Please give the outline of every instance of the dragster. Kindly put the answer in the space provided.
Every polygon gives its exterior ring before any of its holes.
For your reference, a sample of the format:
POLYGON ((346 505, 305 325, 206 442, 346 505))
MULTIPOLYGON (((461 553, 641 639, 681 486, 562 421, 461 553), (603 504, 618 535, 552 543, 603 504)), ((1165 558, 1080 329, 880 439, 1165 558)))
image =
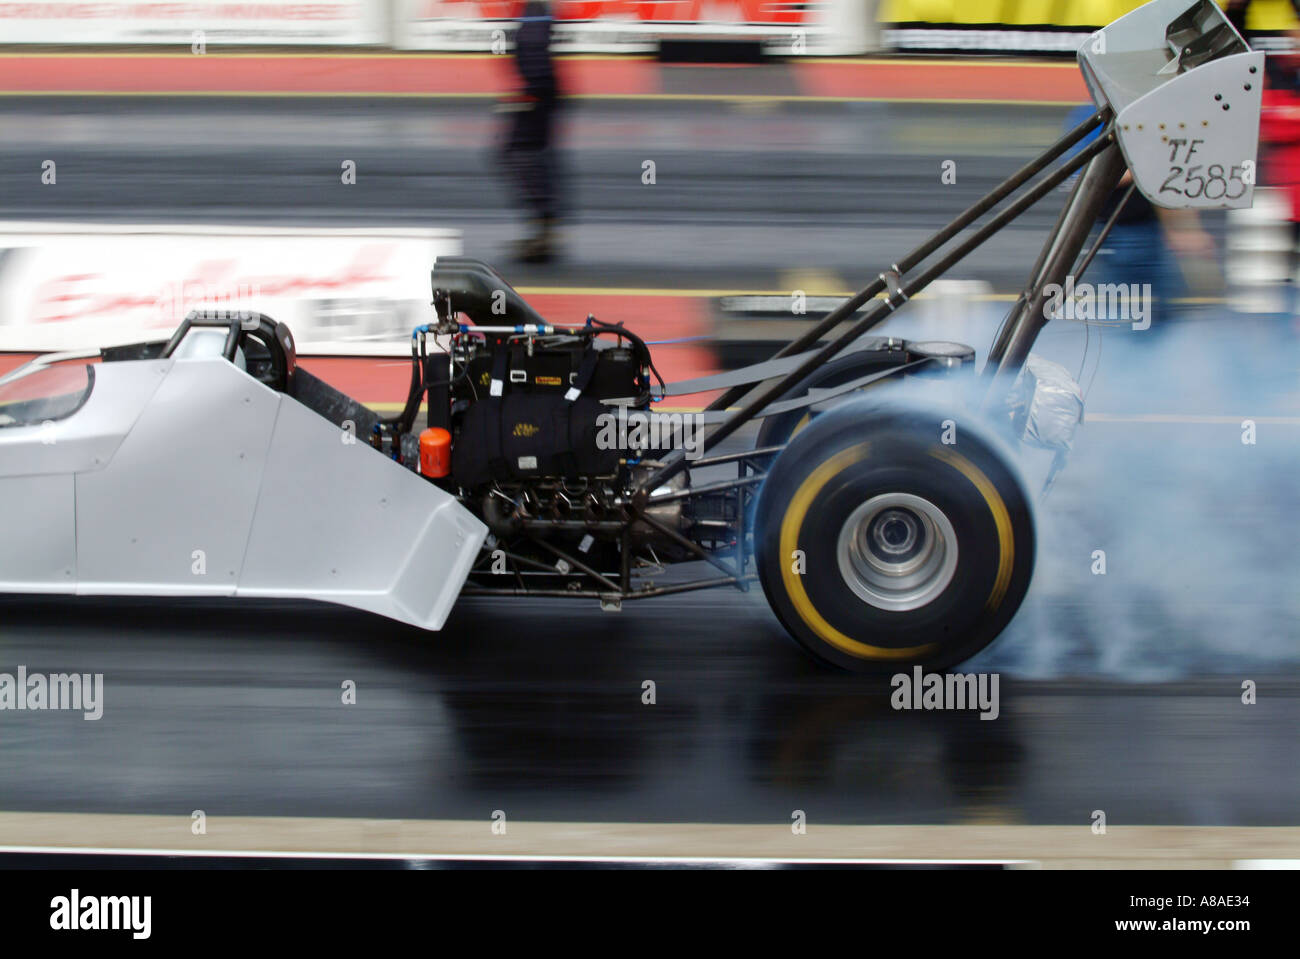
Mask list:
POLYGON ((0 498, 10 506, 0 553, 0 589, 6 592, 311 599, 352 606, 432 631, 442 627, 459 596, 584 599, 616 611, 624 603, 708 588, 760 588, 790 635, 818 661, 857 672, 950 667, 996 639, 1027 595, 1034 564, 1033 496, 1016 462, 1021 447, 1049 448, 1061 463, 1082 415, 1082 395, 1068 374, 1030 353, 1062 287, 1079 280, 1116 220, 1118 208, 1088 245, 1100 213, 1128 170, 1135 189, 1161 208, 1239 208, 1252 203, 1264 65, 1211 0, 1153 0, 1090 36, 1077 58, 1096 107, 1092 115, 763 363, 684 382, 663 383, 645 340, 622 324, 592 317, 566 325, 543 318, 487 264, 464 257, 438 257, 431 271, 433 315, 412 334, 411 381, 404 410, 383 417, 299 367, 292 332, 264 314, 193 312, 168 340, 43 356, 0 379, 0 498), (875 336, 873 330, 964 257, 1073 177, 1067 201, 979 369, 970 346, 875 336), (697 420, 704 431, 688 449, 672 435, 685 420, 655 410, 656 402, 713 393, 697 420), (739 429, 756 422, 757 440, 736 450, 739 429))

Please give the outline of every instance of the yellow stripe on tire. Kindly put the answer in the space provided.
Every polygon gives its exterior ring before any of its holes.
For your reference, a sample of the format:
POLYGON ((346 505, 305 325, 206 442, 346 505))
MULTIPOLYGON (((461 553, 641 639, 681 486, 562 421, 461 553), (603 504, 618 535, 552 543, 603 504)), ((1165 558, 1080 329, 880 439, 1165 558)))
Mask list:
POLYGON ((964 457, 951 450, 936 447, 930 450, 931 455, 957 469, 970 480, 986 501, 994 520, 999 540, 999 566, 992 591, 985 605, 988 610, 993 611, 999 607, 1010 584, 1014 563, 1014 543, 1011 520, 1005 504, 993 483, 972 463, 964 457))
POLYGON ((934 648, 935 644, 901 648, 878 647, 858 641, 844 634, 825 620, 811 602, 804 588, 801 575, 794 572, 791 560, 798 545, 798 534, 811 503, 832 477, 865 458, 870 448, 871 443, 862 443, 842 451, 829 459, 812 472, 796 491, 782 520, 780 539, 781 572, 785 590, 797 614, 818 637, 832 646, 857 658, 870 659, 902 659, 925 654, 934 648))

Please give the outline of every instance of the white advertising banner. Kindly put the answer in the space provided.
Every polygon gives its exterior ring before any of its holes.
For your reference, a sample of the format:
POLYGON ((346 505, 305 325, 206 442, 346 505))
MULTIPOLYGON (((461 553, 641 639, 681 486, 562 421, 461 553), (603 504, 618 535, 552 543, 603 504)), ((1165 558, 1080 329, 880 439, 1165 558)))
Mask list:
POLYGON ((189 47, 200 41, 206 44, 278 44, 351 45, 386 43, 389 39, 384 4, 378 0, 260 0, 248 3, 235 0, 175 0, 111 2, 107 0, 0 0, 0 37, 7 43, 71 44, 179 44, 189 47))
MULTIPOLYGON (((861 0, 599 0, 556 0, 553 6, 556 18, 552 36, 554 50, 560 53, 653 52, 661 39, 718 39, 763 41, 779 53, 814 53, 824 38, 828 7, 866 4, 861 0)), ((503 52, 522 4, 506 0, 396 0, 396 46, 405 49, 503 52)))
POLYGON ((93 348, 166 338, 193 308, 261 312, 288 325, 303 355, 408 355, 412 328, 432 320, 430 274, 435 256, 460 254, 462 244, 458 230, 277 229, 273 228, 63 225, 0 222, 0 352, 38 352, 93 348))

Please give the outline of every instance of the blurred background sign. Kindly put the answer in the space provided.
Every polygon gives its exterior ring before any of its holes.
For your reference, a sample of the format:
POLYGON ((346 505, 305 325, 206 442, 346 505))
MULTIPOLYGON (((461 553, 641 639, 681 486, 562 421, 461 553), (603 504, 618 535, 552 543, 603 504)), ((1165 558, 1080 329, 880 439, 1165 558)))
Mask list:
MULTIPOLYGON (((879 0, 879 18, 884 46, 899 49, 990 50, 1036 52, 1074 52, 1087 35, 1142 5, 1145 0, 879 0)), ((1280 35, 1296 28, 1296 18, 1290 0, 1250 0, 1245 23, 1247 31, 1280 35)), ((1220 6, 1227 8, 1229 3, 1220 0, 1220 6)))
POLYGON ((170 0, 166 2, 100 2, 77 0, 41 0, 37 2, 0 2, 0 42, 51 44, 182 44, 188 47, 199 41, 206 43, 241 44, 373 45, 389 42, 385 0, 263 0, 253 3, 170 0))
MULTIPOLYGON (((566 53, 654 53, 665 42, 751 42, 776 55, 826 55, 863 53, 874 49, 1007 51, 1072 53, 1086 35, 1141 5, 1141 0, 732 0, 555 0, 555 50, 566 53)), ((435 51, 502 51, 524 4, 519 0, 266 0, 254 3, 189 0, 138 3, 85 0, 0 0, 0 43, 87 45, 183 44, 360 46, 435 51)), ((1290 0, 1250 0, 1245 25, 1266 47, 1298 25, 1290 0)))
POLYGON ((166 338, 191 309, 211 309, 266 313, 290 325, 302 354, 407 354, 411 328, 430 319, 430 268, 435 256, 461 253, 461 235, 455 230, 413 229, 355 229, 137 225, 0 223, 0 351, 31 352, 97 347, 166 338))
MULTIPOLYGON (((781 52, 815 53, 829 36, 832 24, 850 40, 864 34, 874 0, 818 0, 812 3, 795 0, 559 0, 552 5, 557 21, 553 34, 555 49, 561 52, 654 52, 662 40, 682 39, 755 41, 773 45, 781 52)), ((396 0, 398 7, 396 46, 407 49, 444 50, 491 50, 522 5, 502 0, 396 0)))

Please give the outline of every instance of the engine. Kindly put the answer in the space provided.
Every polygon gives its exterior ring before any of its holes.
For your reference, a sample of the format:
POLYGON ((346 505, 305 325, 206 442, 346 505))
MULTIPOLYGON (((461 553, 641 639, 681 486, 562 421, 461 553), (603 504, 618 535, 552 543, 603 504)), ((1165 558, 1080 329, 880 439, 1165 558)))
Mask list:
MULTIPOLYGON (((626 521, 630 489, 660 463, 666 448, 630 439, 615 426, 630 416, 650 417, 652 378, 662 383, 646 343, 631 330, 590 317, 572 328, 549 325, 484 264, 461 258, 440 258, 434 272, 436 323, 414 331, 411 389, 401 415, 375 429, 372 443, 457 496, 489 526, 493 553, 508 558, 509 572, 536 588, 538 576, 551 582, 542 584, 571 590, 590 587, 592 578, 617 577, 626 567, 680 559, 686 555, 678 538, 698 521, 686 508, 687 497, 670 495, 690 482, 683 473, 645 511, 653 523, 626 521), (418 423, 420 407, 427 398, 427 423, 418 423)), ((471 578, 500 588, 501 568, 474 572, 471 578)))
POLYGON ((537 480, 612 478, 617 474, 622 451, 600 437, 603 420, 620 407, 645 411, 649 405, 649 354, 643 343, 622 329, 613 331, 614 341, 594 325, 580 333, 480 332, 454 333, 448 361, 452 364, 449 387, 453 479, 462 489, 477 489, 491 482, 506 483, 537 480))

